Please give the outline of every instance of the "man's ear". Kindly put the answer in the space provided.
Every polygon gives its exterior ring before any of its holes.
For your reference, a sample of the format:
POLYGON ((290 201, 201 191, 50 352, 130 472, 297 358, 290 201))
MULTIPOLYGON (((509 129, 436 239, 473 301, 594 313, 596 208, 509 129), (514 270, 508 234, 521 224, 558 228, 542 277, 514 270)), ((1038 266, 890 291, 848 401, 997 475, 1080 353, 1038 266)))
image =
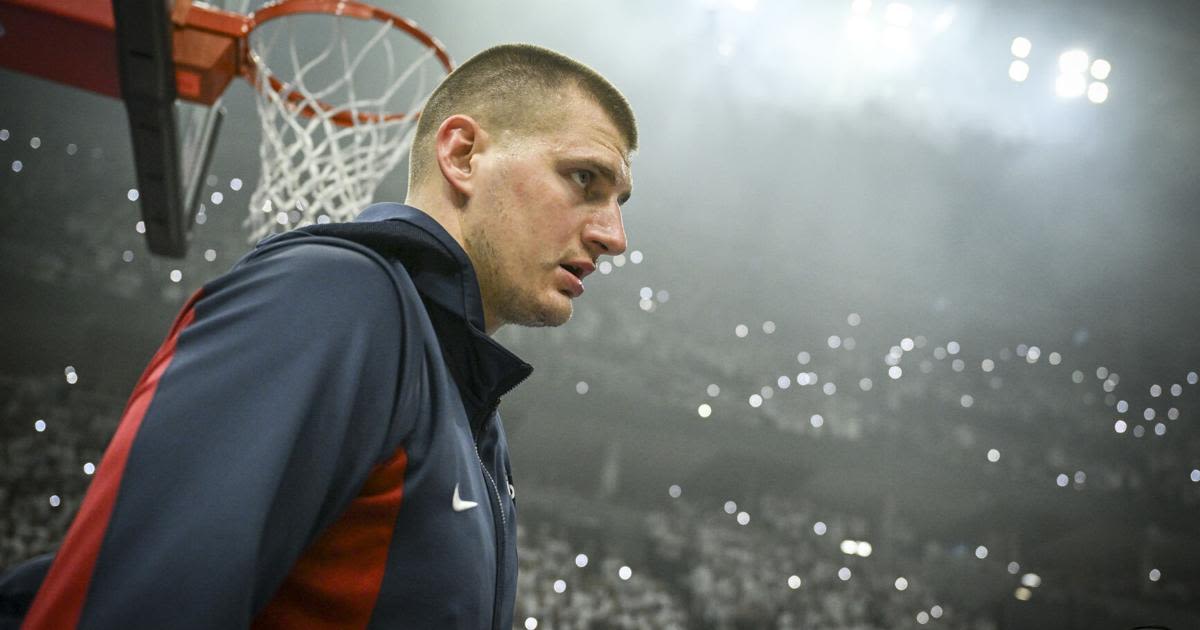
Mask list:
POLYGON ((487 135, 477 121, 469 116, 457 114, 445 119, 439 127, 435 139, 435 155, 438 166, 445 180, 461 200, 472 197, 475 185, 473 176, 477 165, 475 159, 486 145, 487 135))

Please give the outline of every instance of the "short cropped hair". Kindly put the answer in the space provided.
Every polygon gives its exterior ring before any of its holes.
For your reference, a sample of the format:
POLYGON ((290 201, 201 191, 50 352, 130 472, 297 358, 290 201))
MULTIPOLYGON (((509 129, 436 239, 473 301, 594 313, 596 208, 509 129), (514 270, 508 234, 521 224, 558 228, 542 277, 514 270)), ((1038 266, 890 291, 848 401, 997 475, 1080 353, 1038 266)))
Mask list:
POLYGON ((548 93, 573 88, 594 100, 607 114, 625 141, 629 154, 637 149, 637 126, 632 109, 626 98, 606 79, 593 69, 563 54, 531 44, 504 44, 487 49, 472 57, 452 71, 431 94, 420 116, 410 155, 409 185, 410 190, 424 181, 435 168, 435 136, 442 122, 453 114, 469 115, 490 131, 540 131, 552 127, 556 113, 539 107, 548 93))

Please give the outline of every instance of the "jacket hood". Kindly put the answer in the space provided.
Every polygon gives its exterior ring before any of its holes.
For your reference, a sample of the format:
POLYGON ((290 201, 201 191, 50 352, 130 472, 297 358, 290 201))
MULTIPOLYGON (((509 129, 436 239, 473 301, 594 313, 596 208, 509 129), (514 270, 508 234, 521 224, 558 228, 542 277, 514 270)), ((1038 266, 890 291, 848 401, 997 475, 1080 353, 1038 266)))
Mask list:
POLYGON ((311 234, 333 236, 357 242, 374 250, 385 257, 402 263, 422 296, 463 319, 467 324, 481 332, 485 329, 481 294, 472 264, 466 252, 438 222, 417 208, 397 203, 378 203, 367 207, 353 222, 306 226, 297 230, 311 234))
POLYGON ((402 264, 426 305, 438 335, 442 350, 467 402, 477 408, 472 418, 496 404, 498 399, 530 375, 532 367, 485 334, 482 298, 474 268, 467 254, 452 236, 434 219, 417 208, 397 203, 378 203, 367 207, 353 222, 306 226, 278 236, 298 233, 341 238, 361 244, 375 251, 387 259, 402 264))

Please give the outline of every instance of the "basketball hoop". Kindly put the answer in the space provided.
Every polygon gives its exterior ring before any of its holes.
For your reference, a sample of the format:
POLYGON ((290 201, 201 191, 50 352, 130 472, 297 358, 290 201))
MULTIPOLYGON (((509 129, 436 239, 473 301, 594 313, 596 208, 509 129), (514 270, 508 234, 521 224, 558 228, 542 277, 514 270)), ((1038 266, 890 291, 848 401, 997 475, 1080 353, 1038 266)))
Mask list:
POLYGON ((175 5, 177 86, 181 98, 203 102, 223 90, 231 75, 242 76, 254 86, 262 133, 259 153, 262 170, 251 199, 249 216, 244 222, 251 243, 273 232, 310 224, 347 220, 371 202, 380 181, 404 158, 412 141, 419 112, 438 77, 431 77, 431 64, 439 75, 454 66, 443 45, 410 20, 354 0, 284 0, 268 4, 247 15, 228 12, 182 0, 175 5), (323 21, 326 41, 314 46, 311 26, 323 21), (398 57, 413 59, 406 65, 397 62, 398 57), (303 38, 296 27, 302 20, 304 29, 303 38))
POLYGON ((409 20, 357 0, 277 0, 248 13, 249 0, 241 0, 241 12, 193 0, 110 0, 89 2, 53 0, 0 0, 0 16, 5 44, 0 47, 0 66, 124 100, 129 117, 147 244, 155 254, 184 257, 191 227, 201 205, 201 192, 223 113, 219 100, 235 76, 253 84, 263 132, 259 153, 262 170, 246 221, 251 243, 271 232, 313 223, 346 220, 369 204, 382 178, 402 160, 412 141, 416 120, 436 78, 454 66, 443 45, 409 20), (181 100, 200 105, 179 120, 181 100))

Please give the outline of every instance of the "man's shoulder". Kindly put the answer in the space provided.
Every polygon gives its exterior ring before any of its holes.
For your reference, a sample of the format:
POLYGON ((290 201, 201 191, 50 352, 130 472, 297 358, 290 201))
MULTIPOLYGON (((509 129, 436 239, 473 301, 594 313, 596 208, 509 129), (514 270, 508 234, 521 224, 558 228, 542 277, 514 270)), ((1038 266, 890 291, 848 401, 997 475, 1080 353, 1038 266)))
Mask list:
POLYGON ((331 237, 307 235, 274 242, 250 252, 227 273, 206 285, 206 293, 253 295, 260 299, 285 303, 294 309, 305 310, 315 317, 345 318, 348 314, 360 317, 375 312, 386 318, 400 314, 413 315, 416 309, 423 311, 423 304, 407 271, 403 266, 393 264, 372 250, 359 244, 331 237))
POLYGON ((249 253, 232 271, 245 267, 257 267, 279 276, 289 278, 295 282, 309 282, 315 284, 334 282, 347 286, 374 289, 386 282, 405 293, 416 291, 404 265, 393 264, 377 252, 361 244, 335 237, 312 235, 303 236, 273 243, 249 253))

